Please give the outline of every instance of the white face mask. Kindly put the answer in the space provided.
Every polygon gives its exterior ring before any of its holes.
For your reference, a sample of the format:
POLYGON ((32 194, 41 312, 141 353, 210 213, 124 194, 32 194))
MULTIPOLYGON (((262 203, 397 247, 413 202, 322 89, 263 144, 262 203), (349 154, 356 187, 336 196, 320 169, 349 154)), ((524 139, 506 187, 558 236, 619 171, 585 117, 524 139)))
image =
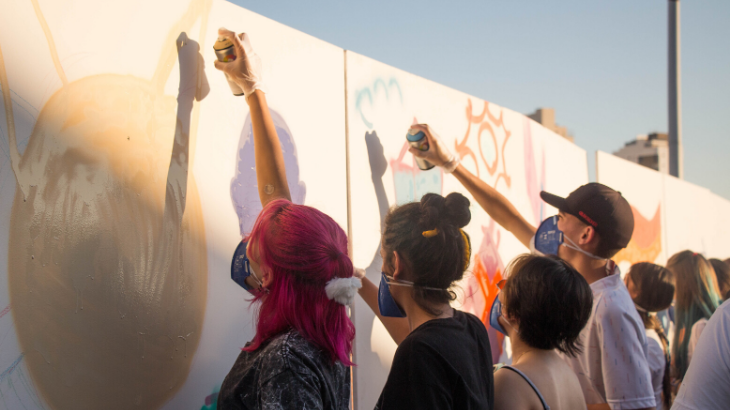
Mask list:
POLYGON ((566 235, 562 235, 564 240, 569 242, 570 243, 563 242, 561 245, 579 252, 582 253, 587 256, 597 260, 607 260, 607 258, 600 257, 590 253, 582 249, 577 245, 568 237, 566 235))

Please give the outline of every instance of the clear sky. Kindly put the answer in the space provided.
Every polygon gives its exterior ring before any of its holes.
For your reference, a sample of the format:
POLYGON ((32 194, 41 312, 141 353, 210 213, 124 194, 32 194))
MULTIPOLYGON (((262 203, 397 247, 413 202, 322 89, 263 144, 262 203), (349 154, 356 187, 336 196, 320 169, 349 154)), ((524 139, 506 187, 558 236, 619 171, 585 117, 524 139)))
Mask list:
MULTIPOLYGON (((587 150, 592 177, 596 149, 612 153, 638 134, 667 131, 667 0, 603 0, 430 1, 370 0, 366 1, 284 0, 269 1, 232 0, 236 4, 336 45, 522 113, 530 113, 539 107, 555 107, 557 123, 568 127, 578 145, 587 150)), ((683 137, 685 179, 730 199, 730 16, 730 0, 683 0, 681 5, 683 137)))

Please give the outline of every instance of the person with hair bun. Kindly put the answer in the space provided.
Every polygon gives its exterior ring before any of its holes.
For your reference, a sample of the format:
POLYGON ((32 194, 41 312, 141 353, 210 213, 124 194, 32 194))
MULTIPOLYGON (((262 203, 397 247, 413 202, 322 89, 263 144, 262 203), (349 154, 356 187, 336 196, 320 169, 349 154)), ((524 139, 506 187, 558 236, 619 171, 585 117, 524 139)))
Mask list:
POLYGON ((451 287, 462 278, 470 262, 471 246, 469 237, 462 229, 471 219, 469 199, 458 193, 452 193, 445 197, 431 193, 423 196, 420 202, 410 203, 391 209, 384 221, 381 251, 383 262, 380 288, 364 277, 360 294, 381 320, 398 345, 387 381, 376 405, 376 409, 492 409, 494 399, 492 359, 488 335, 485 326, 474 315, 454 309, 449 304, 457 298, 451 287))
POLYGON ((353 266, 348 254, 347 235, 333 219, 315 208, 292 203, 286 176, 283 154, 261 83, 259 59, 253 51, 247 35, 220 29, 219 34, 234 43, 237 58, 232 62, 215 61, 216 68, 223 71, 244 90, 253 129, 256 175, 260 199, 263 207, 250 234, 240 243, 235 251, 231 271, 232 279, 253 295, 257 310, 256 335, 242 350, 222 384, 218 397, 217 409, 350 409, 350 358, 355 329, 347 314, 346 306, 352 303, 356 291, 361 285, 359 279, 353 277, 353 266))
POLYGON ((574 357, 583 349, 579 337, 591 314, 593 303, 591 288, 583 277, 568 263, 554 256, 539 256, 526 254, 515 258, 506 269, 507 279, 497 283, 501 289, 490 313, 490 325, 509 337, 514 359, 511 366, 501 366, 495 374, 495 409, 545 410, 554 409, 582 410, 587 408, 578 378, 556 351, 574 357))
POLYGON ((673 273, 668 269, 652 263, 643 262, 632 265, 624 279, 628 291, 645 326, 648 344, 647 360, 649 364, 655 396, 657 410, 670 409, 672 401, 669 341, 659 320, 656 316, 656 313, 667 309, 671 306, 675 292, 675 278, 673 273))

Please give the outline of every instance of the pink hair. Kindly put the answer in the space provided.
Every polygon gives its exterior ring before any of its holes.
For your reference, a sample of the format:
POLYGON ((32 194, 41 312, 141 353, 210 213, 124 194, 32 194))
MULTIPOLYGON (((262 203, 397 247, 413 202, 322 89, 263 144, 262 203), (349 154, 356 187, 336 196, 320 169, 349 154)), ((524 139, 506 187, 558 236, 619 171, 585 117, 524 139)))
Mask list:
POLYGON ((254 300, 260 301, 255 336, 250 345, 242 350, 254 351, 268 340, 290 329, 295 329, 305 338, 330 354, 331 359, 349 366, 353 365, 350 358, 355 331, 354 326, 348 317, 344 306, 326 296, 325 287, 328 281, 336 277, 346 278, 353 276, 353 265, 347 253, 348 242, 346 234, 334 220, 317 209, 280 199, 267 204, 258 217, 248 238, 257 261, 272 277, 268 294, 259 293, 254 300))

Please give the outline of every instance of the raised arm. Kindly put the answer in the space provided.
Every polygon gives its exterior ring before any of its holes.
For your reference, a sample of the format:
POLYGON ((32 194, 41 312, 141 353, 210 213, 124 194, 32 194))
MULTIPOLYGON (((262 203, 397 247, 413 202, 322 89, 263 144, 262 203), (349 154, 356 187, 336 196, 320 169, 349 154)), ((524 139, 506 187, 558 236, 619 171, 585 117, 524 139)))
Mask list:
POLYGON ((273 200, 282 198, 292 201, 287 182, 284 159, 276 129, 268 108, 266 97, 262 88, 260 59, 253 50, 248 36, 244 33, 237 35, 231 31, 221 28, 218 35, 227 38, 234 44, 237 59, 231 62, 215 61, 215 67, 224 72, 244 90, 245 97, 249 107, 253 131, 256 173, 259 196, 263 207, 273 200))
POLYGON ((418 124, 411 127, 425 133, 430 147, 428 151, 420 151, 412 147, 408 150, 414 155, 426 159, 436 165, 450 170, 492 219, 504 228, 514 234, 519 241, 529 248, 531 239, 536 232, 536 228, 526 221, 511 202, 494 188, 478 178, 463 166, 450 153, 435 132, 427 124, 418 124))

